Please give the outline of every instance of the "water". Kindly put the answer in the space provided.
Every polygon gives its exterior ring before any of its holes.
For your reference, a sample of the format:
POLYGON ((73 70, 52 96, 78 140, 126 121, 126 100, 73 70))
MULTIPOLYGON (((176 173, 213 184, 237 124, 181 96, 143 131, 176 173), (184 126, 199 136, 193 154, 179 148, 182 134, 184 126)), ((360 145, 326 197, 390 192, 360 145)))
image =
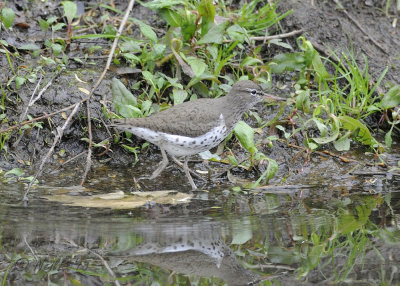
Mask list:
MULTIPOLYGON (((128 182, 132 179, 112 181, 113 176, 91 178, 90 188, 71 187, 67 188, 54 187, 57 181, 53 178, 46 178, 47 186, 41 185, 32 191, 28 205, 24 206, 21 200, 24 190, 23 183, 3 183, 0 187, 0 273, 6 285, 104 285, 108 284, 133 285, 336 285, 400 285, 399 269, 400 251, 399 213, 400 209, 399 177, 384 178, 368 181, 363 178, 335 184, 328 182, 324 185, 298 185, 294 187, 275 187, 253 191, 232 191, 222 186, 194 193, 190 199, 177 202, 167 193, 164 203, 154 203, 158 198, 146 196, 147 202, 136 208, 114 209, 106 208, 108 201, 119 197, 104 198, 104 207, 72 206, 43 198, 47 196, 68 195, 71 200, 82 202, 86 198, 109 192, 129 194, 128 182)), ((98 174, 112 174, 112 170, 99 170, 98 174)), ((176 190, 173 195, 188 192, 176 190)))

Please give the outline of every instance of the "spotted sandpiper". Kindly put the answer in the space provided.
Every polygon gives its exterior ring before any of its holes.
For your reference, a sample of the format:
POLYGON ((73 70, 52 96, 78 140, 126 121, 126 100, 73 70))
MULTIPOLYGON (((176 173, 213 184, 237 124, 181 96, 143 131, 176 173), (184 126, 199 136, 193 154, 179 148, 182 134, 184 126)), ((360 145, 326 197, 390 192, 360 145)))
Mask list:
POLYGON ((227 95, 216 99, 204 98, 179 104, 168 109, 145 118, 132 118, 115 120, 110 126, 129 132, 154 144, 160 148, 163 159, 159 166, 148 179, 155 179, 167 166, 169 161, 166 152, 176 161, 176 157, 183 156, 185 157, 183 169, 193 190, 197 188, 189 172, 188 163, 189 156, 206 151, 220 144, 233 129, 244 113, 264 98, 274 100, 283 100, 277 97, 263 93, 261 87, 257 84, 249 80, 243 80, 234 84, 227 95))

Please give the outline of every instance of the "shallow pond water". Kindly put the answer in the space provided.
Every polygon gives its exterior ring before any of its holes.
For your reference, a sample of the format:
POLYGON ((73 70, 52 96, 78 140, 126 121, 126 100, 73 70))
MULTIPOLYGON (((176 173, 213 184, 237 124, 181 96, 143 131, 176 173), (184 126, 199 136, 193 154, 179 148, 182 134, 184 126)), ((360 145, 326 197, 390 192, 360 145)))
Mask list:
MULTIPOLYGON (((103 168, 94 173, 100 175, 91 177, 91 188, 38 186, 31 192, 29 204, 24 206, 21 200, 24 190, 23 183, 3 183, 0 187, 0 248, 0 272, 6 285, 112 285, 329 285, 399 285, 400 277, 398 271, 400 256, 399 246, 400 180, 398 176, 388 177, 361 178, 352 182, 272 187, 249 191, 233 191, 227 187, 211 188, 190 194, 184 190, 174 192, 191 195, 188 200, 176 201, 167 194, 167 201, 157 203, 157 198, 147 195, 147 202, 136 208, 115 209, 84 206, 73 206, 45 199, 49 193, 68 195, 80 201, 100 194, 122 192, 129 195, 129 180, 109 180, 117 169, 107 170, 103 168), (108 179, 104 178, 103 173, 111 174, 108 179)), ((119 197, 102 197, 105 207, 108 201, 119 197)), ((45 180, 50 185, 55 185, 54 177, 45 180)), ((73 176, 73 172, 60 180, 73 176)))

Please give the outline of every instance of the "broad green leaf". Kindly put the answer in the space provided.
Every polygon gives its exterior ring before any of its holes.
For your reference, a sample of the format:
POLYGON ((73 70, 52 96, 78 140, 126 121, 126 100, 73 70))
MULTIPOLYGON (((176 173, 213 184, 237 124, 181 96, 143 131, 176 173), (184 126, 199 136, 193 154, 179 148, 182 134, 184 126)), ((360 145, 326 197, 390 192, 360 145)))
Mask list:
POLYGON ((296 108, 306 113, 309 113, 310 111, 310 90, 308 89, 306 90, 300 90, 297 97, 296 98, 296 108))
POLYGON ((382 108, 386 109, 395 107, 400 104, 400 85, 396 85, 391 88, 390 89, 384 96, 381 102, 381 104, 382 108))
POLYGON ((385 144, 387 148, 391 148, 392 144, 392 129, 390 129, 385 135, 385 144))
POLYGON ((197 77, 201 76, 204 72, 206 70, 207 66, 201 58, 193 57, 187 57, 186 59, 188 63, 192 69, 196 77, 197 77))
POLYGON ((39 46, 33 43, 27 43, 29 44, 25 44, 18 48, 21 50, 29 50, 33 51, 35 50, 39 50, 40 48, 39 46))
POLYGON ((146 100, 142 102, 141 105, 141 109, 143 113, 148 114, 150 111, 152 104, 153 103, 149 100, 146 100))
POLYGON ((145 37, 153 42, 157 42, 157 38, 158 39, 156 34, 149 25, 135 18, 130 18, 135 24, 139 25, 139 27, 142 33, 145 37))
POLYGON ((140 29, 143 35, 147 38, 153 42, 156 42, 157 40, 157 36, 156 34, 149 25, 143 23, 140 25, 140 29))
POLYGON ((180 14, 173 10, 171 9, 166 8, 159 10, 159 14, 170 26, 175 27, 179 27, 181 26, 183 22, 183 18, 180 14))
POLYGON ((185 99, 186 99, 188 94, 187 93, 185 90, 177 89, 173 89, 173 95, 172 93, 173 98, 173 102, 175 106, 176 105, 183 103, 185 99))
POLYGON ((254 129, 252 128, 247 124, 243 121, 239 121, 235 127, 234 132, 236 136, 240 142, 243 147, 252 154, 254 153, 256 149, 254 141, 254 129))
POLYGON ((280 54, 274 57, 272 61, 270 63, 271 71, 274 73, 278 73, 278 74, 282 73, 286 71, 300 70, 305 67, 306 67, 305 63, 305 59, 303 53, 295 52, 297 53, 286 53, 280 54))
POLYGON ((4 25, 7 29, 11 27, 13 23, 15 16, 15 15, 14 11, 10 8, 6 8, 8 7, 1 9, 1 21, 2 21, 4 25))
POLYGON ((51 45, 51 47, 55 56, 57 56, 62 52, 63 48, 63 46, 59 44, 55 43, 51 45))
POLYGON ((48 22, 40 18, 38 19, 40 20, 38 20, 40 28, 44 31, 47 31, 49 29, 50 25, 48 22))
POLYGON ((137 53, 142 51, 142 47, 140 45, 139 41, 129 40, 122 43, 121 43, 120 47, 122 52, 137 52, 137 53))
POLYGON ((356 138, 359 142, 365 145, 367 145, 371 147, 375 147, 379 146, 379 143, 372 136, 370 132, 366 126, 362 124, 359 120, 352 118, 348 116, 341 116, 337 118, 339 119, 341 123, 343 128, 352 132, 352 133, 357 135, 356 138))
POLYGON ((262 60, 252 57, 248 56, 241 62, 240 67, 243 68, 243 67, 256 66, 258 64, 263 64, 262 60))
POLYGON ((57 31, 61 29, 65 26, 67 26, 63 23, 59 23, 57 24, 52 26, 52 31, 57 31))
POLYGON ((212 43, 221 44, 223 43, 223 37, 225 30, 229 24, 228 20, 218 25, 212 27, 197 43, 197 44, 201 45, 202 44, 212 43))
POLYGON ((136 99, 130 91, 125 87, 121 81, 113 77, 112 82, 112 89, 113 103, 115 108, 117 112, 125 118, 134 118, 137 113, 134 112, 129 106, 137 107, 137 101, 136 99))
POLYGON ((351 140, 348 137, 350 136, 346 135, 338 139, 337 141, 333 142, 333 144, 336 150, 342 152, 342 151, 346 151, 350 150, 350 144, 351 140))
POLYGON ((72 23, 73 20, 77 13, 77 7, 76 3, 75 3, 71 1, 62 1, 61 3, 63 6, 64 11, 64 15, 67 19, 67 21, 69 24, 72 23))
POLYGON ((232 40, 234 41, 238 41, 242 43, 245 41, 248 36, 247 33, 246 29, 237 24, 231 26, 227 29, 227 33, 232 40))
POLYGON ((216 76, 212 74, 211 74, 207 71, 206 71, 199 76, 192 78, 192 79, 188 84, 186 88, 189 88, 194 85, 198 83, 203 80, 211 80, 219 84, 220 84, 220 82, 216 76))
POLYGON ((24 171, 20 168, 14 168, 4 174, 6 176, 10 175, 14 175, 18 177, 22 176, 24 173, 24 171))
POLYGON ((17 76, 15 79, 16 87, 16 89, 20 89, 21 86, 26 82, 26 78, 24 77, 17 76))
POLYGON ((156 88, 156 84, 155 79, 153 74, 148 71, 142 71, 142 74, 144 78, 149 84, 155 88, 156 88))
MULTIPOLYGON (((338 138, 339 134, 339 121, 337 117, 333 115, 331 115, 330 118, 331 118, 332 126, 332 134, 329 136, 322 137, 318 138, 311 138, 312 140, 318 144, 326 144, 334 141, 338 138)), ((317 122, 317 120, 314 120, 314 122, 317 122)), ((317 125, 318 127, 318 124, 317 125)))

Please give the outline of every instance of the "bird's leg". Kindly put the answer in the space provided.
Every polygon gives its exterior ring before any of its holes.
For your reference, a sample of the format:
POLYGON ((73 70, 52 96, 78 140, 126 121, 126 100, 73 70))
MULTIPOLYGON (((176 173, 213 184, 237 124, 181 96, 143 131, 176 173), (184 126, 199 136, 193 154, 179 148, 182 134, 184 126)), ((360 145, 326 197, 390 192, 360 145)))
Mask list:
POLYGON ((158 167, 155 171, 153 171, 152 175, 149 177, 143 177, 139 178, 139 180, 146 179, 151 180, 159 176, 162 171, 168 166, 169 161, 166 153, 164 149, 160 148, 161 152, 163 158, 162 161, 158 167))
POLYGON ((191 184, 192 190, 196 190, 197 188, 197 187, 194 182, 190 174, 189 167, 188 169, 188 164, 189 156, 186 156, 184 162, 183 169, 188 179, 190 184, 191 184))
MULTIPOLYGON (((190 172, 192 176, 196 177, 196 178, 201 180, 205 182, 207 181, 207 180, 198 174, 194 171, 189 168, 189 172, 190 172)), ((183 169, 184 168, 183 164, 176 158, 177 157, 171 156, 172 159, 178 166, 179 167, 183 169)))

